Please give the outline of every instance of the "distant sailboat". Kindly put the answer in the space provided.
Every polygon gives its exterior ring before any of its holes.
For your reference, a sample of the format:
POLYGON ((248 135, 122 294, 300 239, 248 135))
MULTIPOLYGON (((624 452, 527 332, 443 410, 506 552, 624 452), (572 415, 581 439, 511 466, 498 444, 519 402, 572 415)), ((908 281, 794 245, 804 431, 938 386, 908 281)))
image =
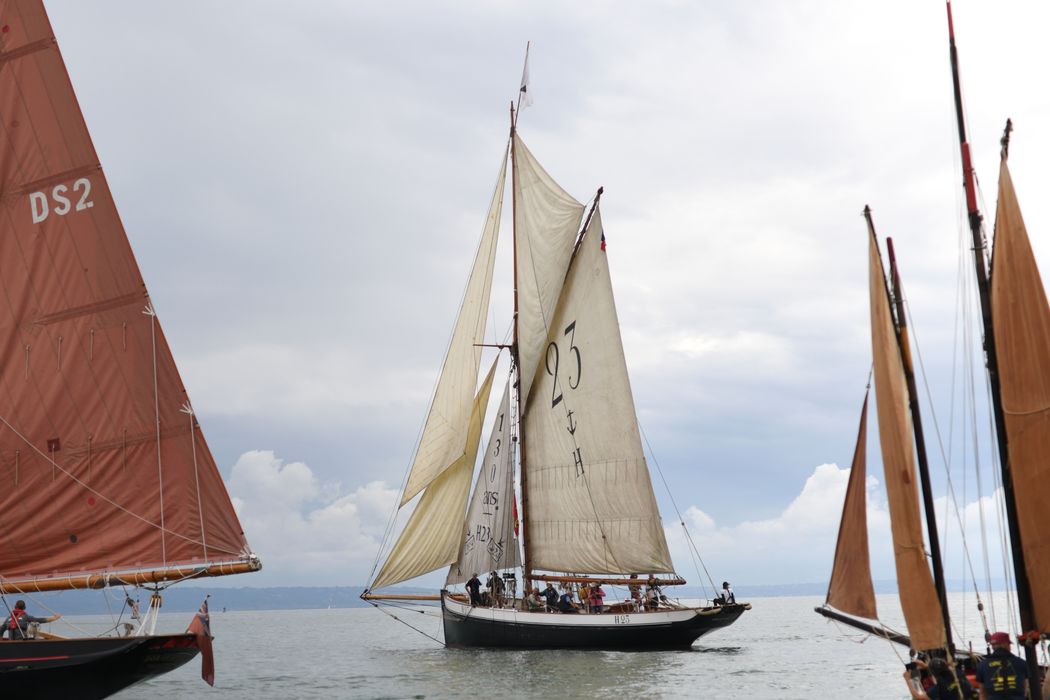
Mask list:
POLYGON ((154 590, 150 606, 128 636, 65 639, 52 634, 37 640, 0 643, 0 684, 7 693, 29 697, 101 697, 184 664, 199 652, 196 634, 154 635, 162 588, 176 581, 259 570, 260 564, 248 544, 185 391, 114 204, 41 0, 10 0, 0 4, 0 193, 0 390, 3 396, 0 414, 0 519, 4 536, 0 546, 0 591, 3 595, 112 586, 142 586, 154 590))
POLYGON ((465 595, 443 590, 440 597, 447 646, 638 648, 687 648, 701 635, 734 622, 751 605, 732 603, 693 607, 658 601, 643 606, 634 601, 609 606, 609 614, 553 614, 533 609, 524 599, 539 581, 569 586, 628 585, 636 595, 652 575, 651 596, 657 596, 658 587, 686 583, 675 574, 642 448, 613 295, 598 193, 585 223, 584 206, 563 190, 540 165, 518 134, 513 122, 478 252, 422 437, 401 498, 402 507, 422 492, 413 514, 363 597, 368 600, 425 598, 374 592, 449 565, 446 587, 465 583, 473 574, 491 572, 506 592, 489 606, 472 606, 465 595), (496 364, 489 369, 476 393, 509 153, 512 162, 515 280, 515 326, 510 348, 512 363, 469 506, 467 502, 496 364), (520 538, 514 484, 515 463, 520 466, 521 498, 520 538), (523 597, 513 595, 517 567, 522 567, 523 597))
MULTIPOLYGON (((985 354, 996 434, 1007 526, 1023 648, 1028 665, 1032 697, 1041 697, 1042 673, 1038 659, 1038 643, 1050 630, 1050 534, 1045 525, 1046 504, 1050 502, 1050 347, 1050 307, 1027 234, 1007 164, 1010 129, 1009 120, 1002 142, 994 247, 989 261, 966 132, 951 8, 947 2, 950 52, 967 209, 982 316, 985 354)), ((928 653, 959 658, 968 654, 953 644, 928 476, 920 463, 933 576, 926 561, 918 496, 915 487, 912 439, 922 462, 923 444, 917 398, 910 372, 910 354, 898 279, 891 249, 892 296, 884 279, 870 214, 867 210, 870 240, 872 332, 880 431, 900 594, 908 635, 897 634, 855 618, 876 618, 865 545, 858 523, 863 522, 862 471, 851 476, 828 599, 820 613, 928 653)))

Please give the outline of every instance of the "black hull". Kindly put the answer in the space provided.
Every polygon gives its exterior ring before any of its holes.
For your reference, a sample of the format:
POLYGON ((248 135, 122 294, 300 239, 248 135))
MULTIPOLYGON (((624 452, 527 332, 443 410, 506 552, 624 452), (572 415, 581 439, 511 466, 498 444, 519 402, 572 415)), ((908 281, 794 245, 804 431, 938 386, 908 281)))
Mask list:
POLYGON ((604 614, 600 616, 586 615, 562 615, 554 613, 518 613, 518 620, 489 619, 469 609, 466 615, 460 613, 464 606, 446 604, 443 597, 442 603, 445 643, 450 648, 478 647, 524 649, 676 650, 687 649, 701 636, 734 623, 751 605, 734 605, 688 611, 696 613, 684 619, 662 621, 659 613, 631 613, 627 615, 604 614), (532 624, 527 620, 535 616, 544 617, 543 624, 532 624), (584 617, 593 619, 584 622, 584 617))
POLYGON ((171 671, 188 662, 200 651, 194 634, 176 634, 128 638, 106 637, 81 639, 0 641, 0 688, 5 696, 24 698, 68 698, 85 699, 104 698, 137 683, 171 671))

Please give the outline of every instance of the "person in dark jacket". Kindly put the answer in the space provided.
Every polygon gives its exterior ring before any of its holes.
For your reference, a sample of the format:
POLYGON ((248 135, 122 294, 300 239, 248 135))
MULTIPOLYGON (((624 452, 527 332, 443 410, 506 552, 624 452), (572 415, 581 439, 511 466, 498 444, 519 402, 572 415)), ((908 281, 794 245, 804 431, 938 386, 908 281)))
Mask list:
POLYGON ((22 600, 17 600, 14 608, 11 613, 4 622, 3 629, 11 640, 23 640, 29 638, 27 631, 30 623, 47 623, 55 621, 61 617, 60 613, 56 613, 52 616, 44 618, 31 615, 26 612, 26 603, 22 600))
POLYGON ((928 685, 924 688, 919 688, 912 682, 913 674, 912 670, 905 670, 904 676, 913 700, 972 700, 977 697, 976 693, 965 677, 961 673, 957 675, 953 673, 947 661, 940 658, 934 658, 927 664, 918 659, 914 662, 917 668, 928 670, 929 674, 928 685))
POLYGON ((465 585, 470 597, 470 603, 472 607, 478 607, 481 603, 480 593, 481 583, 477 573, 474 573, 465 585))
POLYGON ((1008 633, 997 632, 989 636, 989 642, 994 650, 979 663, 976 673, 976 679, 980 685, 979 689, 981 700, 1023 700, 1027 697, 1028 677, 1028 668, 1026 662, 1010 652, 1011 641, 1008 633))
POLYGON ((547 611, 553 611, 557 609, 559 599, 559 595, 552 583, 548 582, 547 586, 544 590, 543 593, 546 603, 547 611))

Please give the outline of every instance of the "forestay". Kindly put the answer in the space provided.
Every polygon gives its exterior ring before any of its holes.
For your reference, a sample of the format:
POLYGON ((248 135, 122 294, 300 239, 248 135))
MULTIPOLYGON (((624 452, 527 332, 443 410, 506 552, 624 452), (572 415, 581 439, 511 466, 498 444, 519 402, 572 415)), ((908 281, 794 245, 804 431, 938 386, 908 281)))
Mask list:
POLYGON ((532 399, 523 416, 526 454, 529 547, 533 568, 572 572, 619 573, 643 572, 670 573, 673 569, 643 453, 624 355, 603 239, 601 216, 597 207, 574 257, 556 310, 532 390, 532 399))
POLYGON ((516 526, 514 508, 514 454, 511 426, 513 419, 510 409, 511 384, 509 378, 494 423, 464 524, 459 554, 449 571, 447 584, 465 583, 473 573, 517 567, 521 563, 518 542, 515 531, 516 526))
POLYGON ((468 431, 460 458, 428 485, 399 538, 371 587, 378 589, 416 577, 451 564, 457 557, 464 513, 478 449, 482 427, 496 365, 494 362, 473 402, 468 431))

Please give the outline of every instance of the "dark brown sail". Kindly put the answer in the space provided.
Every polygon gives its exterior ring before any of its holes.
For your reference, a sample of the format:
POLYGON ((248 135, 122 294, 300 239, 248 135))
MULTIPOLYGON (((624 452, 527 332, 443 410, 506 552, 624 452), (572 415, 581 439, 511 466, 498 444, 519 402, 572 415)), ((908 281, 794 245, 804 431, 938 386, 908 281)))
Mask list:
POLYGON ((869 619, 878 619, 871 575, 866 510, 866 451, 868 398, 865 396, 840 526, 833 566, 826 603, 843 612, 869 619))

